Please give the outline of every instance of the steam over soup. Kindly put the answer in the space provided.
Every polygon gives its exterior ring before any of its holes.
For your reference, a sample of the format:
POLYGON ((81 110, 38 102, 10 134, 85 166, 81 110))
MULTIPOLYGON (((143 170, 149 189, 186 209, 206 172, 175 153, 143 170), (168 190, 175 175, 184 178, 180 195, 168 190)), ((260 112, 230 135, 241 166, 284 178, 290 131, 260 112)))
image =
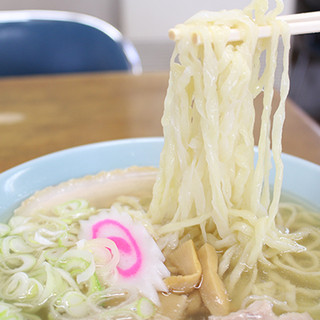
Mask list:
POLYGON ((282 11, 282 1, 276 1, 276 8, 268 12, 268 0, 252 1, 244 11, 200 12, 177 28, 176 46, 171 61, 170 79, 162 122, 164 130, 164 146, 161 156, 159 169, 134 167, 69 181, 40 191, 22 203, 8 223, 0 225, 0 318, 9 319, 171 319, 320 319, 320 215, 294 203, 280 202, 283 171, 281 156, 281 137, 285 111, 285 102, 289 87, 288 70, 289 35, 287 26, 275 17, 282 11), (284 51, 279 105, 272 116, 271 107, 279 41, 283 43, 284 51), (253 129, 255 116, 253 100, 260 93, 264 93, 257 162, 254 166, 254 150, 253 129), (273 32, 270 38, 258 40, 258 25, 271 25, 273 32), (231 27, 239 29, 243 40, 229 43, 228 38, 231 27), (271 165, 275 166, 275 181, 271 188, 269 173, 271 165), (265 68, 261 67, 263 55, 266 62, 265 68))

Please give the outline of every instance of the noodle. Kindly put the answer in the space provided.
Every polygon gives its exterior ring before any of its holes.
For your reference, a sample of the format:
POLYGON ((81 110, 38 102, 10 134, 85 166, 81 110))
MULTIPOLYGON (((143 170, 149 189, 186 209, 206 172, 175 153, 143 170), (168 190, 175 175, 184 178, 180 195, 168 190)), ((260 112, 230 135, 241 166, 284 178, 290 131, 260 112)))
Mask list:
MULTIPOLYGON (((283 175, 283 165, 281 159, 281 143, 282 129, 285 116, 285 101, 289 90, 288 63, 290 39, 287 24, 275 19, 283 8, 282 2, 277 0, 275 10, 268 12, 269 1, 254 1, 243 11, 201 12, 176 28, 180 33, 171 59, 169 84, 162 121, 165 141, 160 160, 160 172, 154 187, 152 200, 149 210, 149 217, 154 224, 165 224, 157 230, 161 234, 178 231, 181 238, 193 228, 200 227, 203 242, 209 241, 222 251, 219 264, 219 274, 223 280, 235 310, 247 306, 249 301, 268 297, 273 301, 278 313, 289 311, 308 311, 319 318, 320 284, 316 284, 314 288, 303 289, 297 279, 308 272, 311 280, 318 276, 319 266, 319 253, 315 250, 320 238, 319 227, 309 230, 309 242, 300 241, 307 233, 298 220, 298 215, 285 215, 298 229, 287 231, 279 205, 283 175), (254 148, 253 129, 255 118, 254 99, 263 92, 263 109, 258 146, 258 160, 254 165, 254 148), (272 117, 272 104, 279 42, 283 43, 284 51, 279 103, 272 117), (269 39, 258 39, 258 25, 271 25, 273 33, 269 39), (238 28, 244 39, 232 43, 228 42, 230 28, 238 28), (270 171, 272 163, 276 169, 272 192, 270 186, 270 171), (285 269, 290 275, 290 280, 280 275, 285 269), (291 296, 282 295, 284 287, 291 296), (309 266, 304 266, 302 262, 306 257, 309 266), (267 63, 263 69, 263 56, 267 63), (255 22, 251 19, 255 14, 255 22), (294 257, 299 257, 298 263, 294 257)), ((293 204, 288 204, 285 210, 289 212, 302 211, 293 204)), ((319 225, 319 217, 306 213, 311 220, 315 219, 319 225)))

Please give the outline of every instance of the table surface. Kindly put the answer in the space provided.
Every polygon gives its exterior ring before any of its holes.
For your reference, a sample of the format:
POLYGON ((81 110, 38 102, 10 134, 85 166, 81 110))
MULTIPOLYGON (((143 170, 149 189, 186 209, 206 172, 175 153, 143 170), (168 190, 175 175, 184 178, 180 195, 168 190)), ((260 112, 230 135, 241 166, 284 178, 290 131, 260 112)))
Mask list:
MULTIPOLYGON (((102 73, 4 78, 0 80, 0 172, 31 159, 49 153, 71 147, 90 143, 123 138, 140 137, 162 136, 161 117, 163 113, 164 100, 168 83, 168 72, 146 73, 138 76, 124 73, 102 73)), ((290 154, 301 157, 310 161, 320 164, 320 127, 299 108, 288 99, 286 108, 287 112, 283 138, 283 151, 290 154)), ((261 98, 257 103, 258 114, 261 106, 261 98)), ((254 134, 257 136, 257 127, 254 134)))

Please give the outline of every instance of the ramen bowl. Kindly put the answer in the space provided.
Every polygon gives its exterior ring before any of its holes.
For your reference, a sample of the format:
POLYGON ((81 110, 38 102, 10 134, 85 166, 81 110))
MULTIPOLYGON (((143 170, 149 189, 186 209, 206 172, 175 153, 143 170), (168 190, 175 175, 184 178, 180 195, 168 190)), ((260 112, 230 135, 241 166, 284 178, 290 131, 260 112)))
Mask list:
MULTIPOLYGON (((133 166, 150 166, 159 167, 160 154, 163 146, 163 138, 157 137, 155 138, 142 138, 118 140, 85 145, 64 150, 46 155, 19 165, 0 174, 0 220, 5 223, 22 201, 29 197, 37 191, 49 186, 53 186, 70 179, 96 174, 102 171, 108 171, 116 169, 121 169, 133 166)), ((311 208, 320 211, 320 199, 319 195, 320 185, 320 166, 296 157, 285 154, 283 154, 284 170, 283 190, 284 196, 292 201, 298 201, 311 208)), ((272 169, 271 175, 274 175, 274 169, 272 169)))

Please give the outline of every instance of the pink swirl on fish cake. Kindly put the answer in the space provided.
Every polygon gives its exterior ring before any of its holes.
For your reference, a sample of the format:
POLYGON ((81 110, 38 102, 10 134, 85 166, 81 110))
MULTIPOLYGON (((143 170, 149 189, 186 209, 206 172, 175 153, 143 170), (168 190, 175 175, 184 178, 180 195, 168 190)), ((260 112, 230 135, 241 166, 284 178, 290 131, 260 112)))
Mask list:
POLYGON ((95 223, 92 227, 92 238, 107 238, 115 242, 120 254, 120 260, 117 269, 120 275, 126 278, 132 277, 136 275, 139 271, 141 267, 142 263, 142 254, 140 249, 136 241, 132 235, 128 228, 127 228, 117 221, 112 219, 105 219, 95 223), (126 236, 127 239, 118 235, 119 231, 126 236), (125 266, 130 263, 131 261, 131 266, 126 268, 125 266))

